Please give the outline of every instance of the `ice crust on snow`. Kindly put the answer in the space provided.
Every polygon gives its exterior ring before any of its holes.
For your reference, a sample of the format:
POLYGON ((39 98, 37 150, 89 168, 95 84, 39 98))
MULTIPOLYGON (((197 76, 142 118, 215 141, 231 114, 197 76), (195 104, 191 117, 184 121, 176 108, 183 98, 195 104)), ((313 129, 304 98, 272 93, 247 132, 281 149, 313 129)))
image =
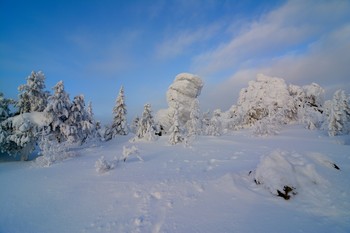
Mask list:
POLYGON ((203 81, 198 76, 188 73, 179 73, 175 78, 174 82, 170 85, 166 95, 169 108, 158 111, 156 118, 163 127, 167 130, 169 129, 172 123, 171 120, 176 108, 178 108, 178 115, 179 119, 183 125, 190 119, 190 115, 191 107, 193 100, 197 98, 200 94, 203 86, 203 81))

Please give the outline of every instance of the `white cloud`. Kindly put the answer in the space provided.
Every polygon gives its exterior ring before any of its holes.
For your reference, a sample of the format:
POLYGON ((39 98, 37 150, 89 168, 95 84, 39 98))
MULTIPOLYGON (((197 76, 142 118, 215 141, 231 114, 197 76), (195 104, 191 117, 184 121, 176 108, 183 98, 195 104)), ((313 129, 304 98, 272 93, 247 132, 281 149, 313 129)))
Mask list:
POLYGON ((222 44, 212 51, 205 52, 194 58, 193 68, 199 73, 204 75, 214 73, 223 69, 236 68, 247 61, 253 59, 257 60, 273 56, 278 56, 293 49, 297 49, 300 44, 306 43, 315 38, 329 32, 333 27, 342 23, 344 19, 349 18, 348 13, 350 10, 350 3, 343 1, 290 1, 281 7, 261 17, 258 21, 247 23, 244 30, 237 34, 227 43, 222 44))
POLYGON ((179 31, 174 34, 168 35, 166 39, 158 46, 156 48, 156 56, 161 59, 173 58, 184 53, 188 49, 192 46, 198 43, 208 40, 214 36, 215 36, 221 27, 220 23, 213 23, 215 24, 204 26, 195 30, 191 29, 187 29, 182 31, 179 31))
POLYGON ((204 77, 212 77, 211 81, 216 78, 220 78, 220 72, 226 71, 231 72, 230 77, 211 88, 204 87, 202 94, 203 107, 212 109, 218 107, 227 110, 232 104, 236 103, 240 89, 247 86, 249 81, 255 79, 257 73, 262 73, 283 78, 289 83, 304 85, 316 82, 325 88, 328 92, 327 99, 338 88, 344 89, 350 94, 350 68, 349 64, 350 58, 350 17, 348 13, 350 9, 349 1, 290 1, 283 6, 269 13, 258 21, 247 25, 247 29, 238 34, 228 43, 220 45, 217 49, 200 55, 194 61, 194 66, 198 74, 204 77))

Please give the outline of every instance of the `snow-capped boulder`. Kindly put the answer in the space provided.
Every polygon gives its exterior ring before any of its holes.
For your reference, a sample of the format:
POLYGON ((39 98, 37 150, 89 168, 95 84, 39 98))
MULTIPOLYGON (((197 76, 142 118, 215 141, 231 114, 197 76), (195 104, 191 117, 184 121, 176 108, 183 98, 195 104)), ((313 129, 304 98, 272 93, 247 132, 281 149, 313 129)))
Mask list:
POLYGON ((315 153, 299 154, 299 153, 277 150, 276 150, 265 156, 263 156, 254 173, 254 181, 257 185, 261 185, 274 195, 281 197, 287 200, 291 198, 294 195, 302 192, 303 196, 307 195, 316 195, 315 189, 316 191, 321 193, 325 191, 321 189, 328 185, 327 177, 321 175, 329 172, 329 168, 334 172, 341 169, 339 167, 323 154, 315 153), (322 170, 328 170, 325 172, 322 170), (322 173, 318 171, 323 171, 322 173))
POLYGON ((169 108, 161 110, 158 112, 156 117, 158 122, 163 126, 165 130, 169 129, 172 123, 171 120, 175 111, 176 106, 178 106, 178 114, 179 120, 183 125, 190 119, 190 115, 191 105, 194 99, 195 99, 200 95, 203 85, 203 81, 197 76, 192 74, 186 73, 179 73, 175 78, 174 82, 170 85, 166 95, 169 108))

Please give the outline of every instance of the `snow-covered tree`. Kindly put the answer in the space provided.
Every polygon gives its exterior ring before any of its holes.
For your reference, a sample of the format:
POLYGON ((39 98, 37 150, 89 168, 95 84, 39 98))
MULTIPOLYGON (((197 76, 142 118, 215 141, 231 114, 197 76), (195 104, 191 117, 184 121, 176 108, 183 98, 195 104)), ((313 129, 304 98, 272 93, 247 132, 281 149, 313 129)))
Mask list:
POLYGON ((173 117, 173 123, 170 129, 169 130, 169 137, 168 142, 172 145, 174 145, 182 142, 184 138, 183 137, 183 132, 182 128, 180 124, 178 112, 178 106, 176 106, 175 109, 173 117))
POLYGON ((88 136, 92 134, 94 127, 94 125, 85 107, 85 101, 83 95, 75 96, 71 107, 69 116, 67 120, 63 126, 63 133, 67 141, 71 143, 84 143, 88 136))
POLYGON ((99 128, 99 123, 95 121, 94 116, 92 105, 92 102, 90 101, 86 110, 87 114, 87 118, 86 119, 89 123, 90 121, 91 126, 90 130, 89 137, 94 138, 98 136, 97 130, 98 132, 99 128))
POLYGON ((115 106, 113 109, 114 118, 113 121, 111 131, 112 129, 112 137, 116 137, 116 135, 127 135, 128 133, 127 119, 126 117, 127 111, 126 107, 124 94, 124 90, 123 85, 120 89, 118 96, 116 100, 115 106))
POLYGON ((253 126, 255 122, 264 118, 273 116, 278 113, 280 113, 283 108, 284 116, 283 121, 287 123, 291 120, 292 116, 291 110, 293 107, 293 101, 290 95, 286 84, 283 79, 278 78, 274 77, 269 77, 258 73, 256 81, 250 81, 248 87, 249 88, 243 88, 240 92, 237 107, 238 114, 240 114, 242 120, 241 125, 248 127, 253 126))
POLYGON ((202 128, 202 133, 205 134, 207 133, 207 130, 210 124, 210 118, 211 120, 210 114, 211 116, 210 110, 207 111, 203 113, 201 122, 202 128))
POLYGON ((320 128, 322 123, 323 117, 322 118, 323 110, 323 105, 324 89, 317 84, 316 83, 312 83, 311 85, 302 86, 304 94, 303 97, 302 106, 299 110, 299 115, 298 117, 300 122, 304 123, 308 129, 313 129, 320 128))
POLYGON ((47 124, 48 119, 43 115, 45 114, 38 112, 34 112, 32 113, 25 113, 12 117, 6 119, 5 121, 1 122, 0 133, 0 139, 1 151, 6 153, 15 157, 20 154, 22 160, 27 160, 29 155, 34 149, 41 131, 47 124))
POLYGON ((46 108, 49 92, 45 91, 45 76, 41 71, 37 72, 33 71, 30 76, 27 77, 27 83, 23 85, 19 86, 18 90, 20 91, 18 102, 17 101, 16 105, 19 109, 19 113, 31 112, 35 111, 42 112, 46 108))
POLYGON ((48 104, 44 112, 53 119, 49 126, 52 134, 56 139, 59 143, 64 141, 65 139, 64 135, 68 135, 70 133, 64 132, 70 128, 67 121, 69 117, 70 113, 71 105, 72 105, 70 101, 69 96, 64 89, 64 85, 63 81, 59 81, 53 88, 54 94, 48 98, 48 104))
POLYGON ((328 104, 326 112, 327 116, 326 117, 326 121, 328 133, 330 136, 334 136, 342 134, 346 134, 350 133, 350 101, 349 96, 347 96, 343 90, 337 90, 334 95, 333 98, 328 104))
POLYGON ((4 121, 5 120, 9 117, 10 117, 10 110, 9 106, 10 104, 14 104, 14 101, 10 99, 6 99, 3 94, 4 93, 0 92, 0 122, 4 121))
POLYGON ((140 119, 139 116, 136 116, 133 120, 130 127, 132 132, 132 133, 136 134, 139 124, 140 119))
POLYGON ((200 134, 201 132, 201 125, 200 112, 199 101, 198 99, 194 99, 192 102, 191 106, 190 117, 189 121, 187 123, 187 132, 189 137, 192 137, 200 134))
POLYGON ((138 129, 136 133, 137 138, 141 139, 142 138, 143 138, 150 141, 156 139, 155 130, 155 123, 152 114, 151 105, 149 104, 145 104, 144 107, 144 111, 143 111, 141 119, 140 118, 138 129))
POLYGON ((222 123, 220 117, 221 119, 221 110, 219 109, 215 110, 214 109, 213 116, 209 123, 209 125, 206 130, 206 134, 212 136, 220 136, 222 133, 222 123))

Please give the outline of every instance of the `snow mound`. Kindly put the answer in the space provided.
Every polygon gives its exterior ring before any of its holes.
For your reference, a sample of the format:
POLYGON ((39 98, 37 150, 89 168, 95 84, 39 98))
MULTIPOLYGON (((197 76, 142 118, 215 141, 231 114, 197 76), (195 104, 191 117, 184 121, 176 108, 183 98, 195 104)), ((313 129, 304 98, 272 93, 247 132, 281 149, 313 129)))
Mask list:
POLYGON ((166 95, 169 108, 161 110, 157 113, 157 119, 160 124, 164 126, 167 131, 171 125, 171 120, 176 108, 178 107, 179 119, 183 125, 190 119, 190 115, 191 105, 194 99, 195 99, 200 95, 203 85, 203 81, 197 76, 192 74, 186 73, 179 73, 175 78, 174 82, 170 85, 166 95))
POLYGON ((8 119, 8 121, 12 121, 12 123, 13 127, 20 130, 26 128, 25 125, 28 123, 30 123, 35 126, 39 127, 43 127, 48 125, 52 120, 51 118, 44 113, 42 112, 32 112, 30 113, 24 113, 13 117, 8 119))
POLYGON ((324 186, 328 184, 327 179, 319 174, 318 169, 319 165, 339 170, 338 166, 327 159, 324 155, 318 154, 311 154, 308 156, 304 156, 297 153, 292 153, 284 151, 276 150, 268 155, 263 157, 258 165, 254 175, 254 180, 256 184, 261 185, 273 194, 288 200, 291 196, 308 189, 317 189, 317 185, 324 186))

